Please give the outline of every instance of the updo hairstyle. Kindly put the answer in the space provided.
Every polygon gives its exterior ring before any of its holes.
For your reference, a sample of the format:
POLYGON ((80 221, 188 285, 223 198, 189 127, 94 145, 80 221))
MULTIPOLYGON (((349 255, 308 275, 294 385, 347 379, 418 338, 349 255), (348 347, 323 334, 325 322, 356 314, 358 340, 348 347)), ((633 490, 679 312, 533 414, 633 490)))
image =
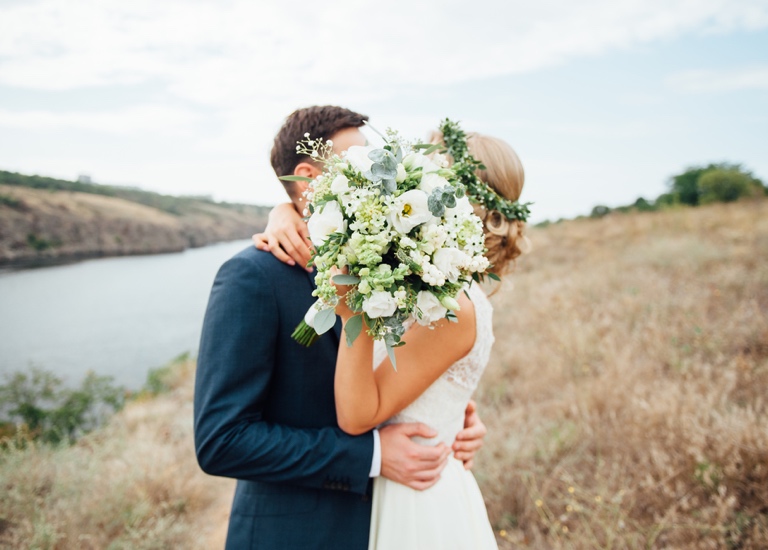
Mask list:
MULTIPOLYGON (((519 199, 524 183, 524 171, 521 161, 512 147, 501 139, 477 133, 467 133, 467 146, 473 157, 481 162, 487 168, 476 171, 476 175, 501 196, 512 201, 519 199)), ((488 250, 486 256, 492 265, 489 271, 501 276, 512 267, 511 263, 520 255, 529 251, 531 247, 530 242, 524 234, 525 223, 518 220, 507 220, 498 210, 487 210, 483 205, 473 204, 475 212, 484 223, 485 245, 488 250)), ((442 143, 442 133, 435 131, 430 142, 435 143, 442 143)))

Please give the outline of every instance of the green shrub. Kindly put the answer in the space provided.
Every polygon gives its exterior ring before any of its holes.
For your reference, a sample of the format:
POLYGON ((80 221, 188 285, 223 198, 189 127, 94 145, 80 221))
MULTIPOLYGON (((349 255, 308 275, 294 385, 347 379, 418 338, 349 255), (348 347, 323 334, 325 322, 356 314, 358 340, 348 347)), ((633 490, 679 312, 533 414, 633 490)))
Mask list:
POLYGON ((61 245, 61 241, 54 239, 55 240, 50 240, 40 237, 33 233, 29 233, 27 236, 27 243, 29 247, 39 252, 45 251, 50 248, 56 247, 61 245))
POLYGON ((16 198, 6 194, 0 194, 0 205, 4 205, 16 209, 23 207, 23 202, 16 198))
POLYGON ((706 204, 716 202, 732 202, 747 196, 753 196, 759 193, 758 187, 754 178, 749 174, 737 169, 716 169, 708 171, 701 175, 698 181, 698 185, 700 190, 700 200, 701 204, 706 204))
POLYGON ((99 376, 92 372, 87 374, 79 388, 70 388, 64 387, 62 380, 53 374, 38 368, 33 368, 28 372, 17 372, 6 376, 7 384, 0 386, 0 425, 4 426, 4 432, 9 431, 9 424, 29 432, 31 438, 48 443, 71 442, 102 424, 105 420, 124 405, 126 393, 122 387, 113 385, 111 376, 99 376))

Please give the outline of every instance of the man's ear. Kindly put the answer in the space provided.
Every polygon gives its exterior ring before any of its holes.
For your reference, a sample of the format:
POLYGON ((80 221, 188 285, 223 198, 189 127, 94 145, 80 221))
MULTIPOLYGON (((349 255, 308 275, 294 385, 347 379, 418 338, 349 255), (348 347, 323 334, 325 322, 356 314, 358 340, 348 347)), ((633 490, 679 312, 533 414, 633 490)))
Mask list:
POLYGON ((295 167, 293 175, 307 177, 313 179, 320 175, 322 173, 321 169, 313 164, 306 162, 302 162, 295 167))

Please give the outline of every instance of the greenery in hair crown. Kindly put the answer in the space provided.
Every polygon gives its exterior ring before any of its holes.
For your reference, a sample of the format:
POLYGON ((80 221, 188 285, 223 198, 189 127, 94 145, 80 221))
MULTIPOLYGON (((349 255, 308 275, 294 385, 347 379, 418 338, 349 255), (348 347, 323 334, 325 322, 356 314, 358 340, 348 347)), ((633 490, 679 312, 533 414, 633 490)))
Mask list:
POLYGON ((484 206, 489 211, 496 210, 508 220, 518 220, 522 222, 526 222, 530 213, 528 206, 533 203, 521 203, 504 198, 476 175, 476 169, 486 169, 484 165, 470 154, 467 144, 467 136, 458 123, 446 118, 440 126, 446 151, 454 160, 452 168, 466 189, 470 202, 484 206))

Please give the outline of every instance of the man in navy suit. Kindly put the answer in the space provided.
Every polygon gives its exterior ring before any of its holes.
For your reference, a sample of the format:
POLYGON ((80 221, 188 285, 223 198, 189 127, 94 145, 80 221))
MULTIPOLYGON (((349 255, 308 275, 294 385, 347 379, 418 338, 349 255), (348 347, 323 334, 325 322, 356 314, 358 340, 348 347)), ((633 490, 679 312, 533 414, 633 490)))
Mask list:
MULTIPOLYGON (((391 425, 359 436, 349 436, 338 429, 334 401, 334 371, 340 336, 340 323, 307 349, 292 340, 291 334, 313 302, 313 276, 300 267, 281 262, 271 254, 249 247, 226 262, 216 276, 207 308, 199 352, 194 402, 195 442, 199 464, 206 473, 238 479, 227 536, 227 549, 367 549, 371 509, 370 502, 371 478, 379 474, 417 489, 425 489, 437 481, 450 451, 444 444, 432 447, 419 445, 410 440, 411 436, 433 437, 432 429, 420 424, 391 425)), ((290 115, 275 139, 271 160, 277 175, 293 174, 314 178, 322 169, 308 157, 296 154, 296 142, 306 134, 333 140, 335 152, 366 142, 359 128, 368 118, 337 106, 303 108, 290 115)), ((481 444, 485 428, 473 412, 468 409, 467 429, 453 450, 462 449, 468 460, 481 444)), ((297 210, 302 212, 304 182, 282 182, 297 210)))

